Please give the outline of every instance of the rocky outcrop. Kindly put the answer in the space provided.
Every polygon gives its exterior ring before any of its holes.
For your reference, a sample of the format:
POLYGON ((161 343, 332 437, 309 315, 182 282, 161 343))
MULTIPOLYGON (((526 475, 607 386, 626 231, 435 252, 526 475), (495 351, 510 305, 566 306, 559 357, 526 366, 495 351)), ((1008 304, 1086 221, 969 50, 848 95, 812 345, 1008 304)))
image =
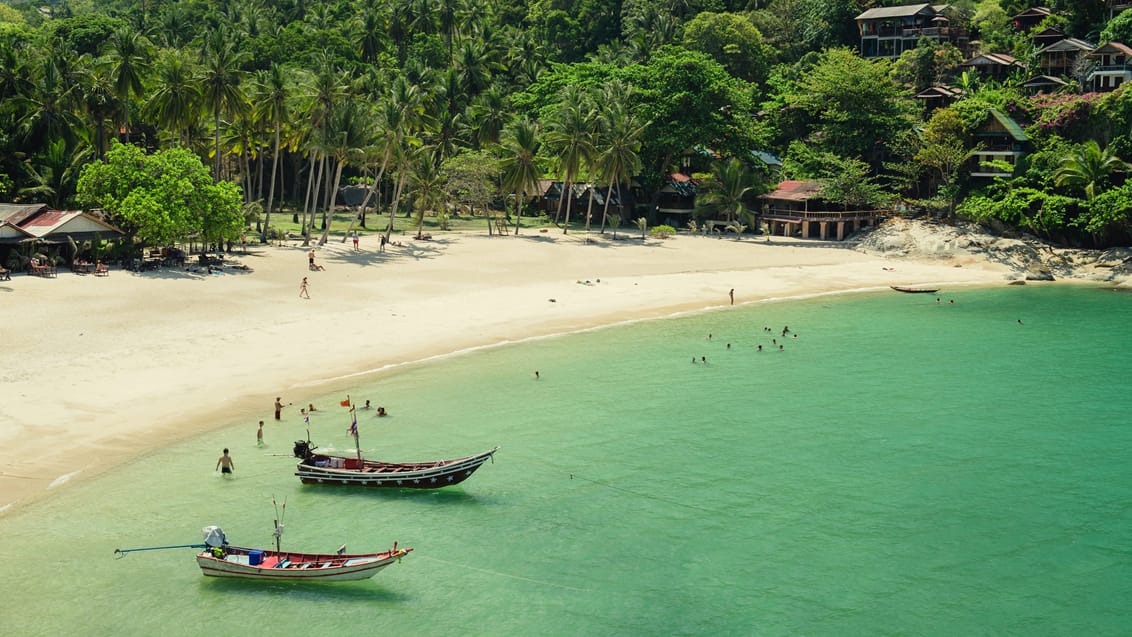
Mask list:
POLYGON ((864 253, 892 258, 905 258, 925 260, 961 260, 982 259, 1007 266, 1020 280, 1045 281, 1068 278, 1124 283, 1132 280, 1132 248, 1115 248, 1103 250, 1062 249, 1029 235, 1011 237, 994 233, 977 224, 966 222, 944 223, 929 221, 896 218, 851 237, 856 249, 864 253))

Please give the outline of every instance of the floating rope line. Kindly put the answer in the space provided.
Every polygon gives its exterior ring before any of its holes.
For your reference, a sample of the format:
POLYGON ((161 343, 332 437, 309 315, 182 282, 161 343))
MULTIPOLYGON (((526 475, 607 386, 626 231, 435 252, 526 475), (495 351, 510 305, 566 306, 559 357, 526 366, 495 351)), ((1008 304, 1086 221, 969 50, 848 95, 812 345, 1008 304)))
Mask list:
POLYGON ((691 509, 715 514, 717 511, 707 508, 667 498, 646 493, 639 492, 613 485, 602 481, 586 478, 570 472, 570 479, 577 479, 586 481, 596 485, 623 492, 633 495, 691 509))
POLYGON ((424 559, 479 572, 538 584, 548 586, 555 587, 578 592, 590 592, 586 589, 582 589, 570 586, 542 580, 495 571, 453 562, 425 555, 422 555, 413 559, 424 559))

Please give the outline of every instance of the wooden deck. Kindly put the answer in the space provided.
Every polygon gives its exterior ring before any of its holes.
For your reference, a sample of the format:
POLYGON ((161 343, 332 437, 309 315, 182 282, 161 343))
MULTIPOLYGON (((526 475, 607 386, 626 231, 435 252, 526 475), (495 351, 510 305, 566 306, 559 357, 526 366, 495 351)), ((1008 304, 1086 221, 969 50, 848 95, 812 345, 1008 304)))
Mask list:
POLYGON ((849 211, 803 211, 772 208, 762 215, 762 221, 767 225, 769 235, 800 236, 804 238, 814 238, 815 231, 818 239, 825 240, 832 238, 840 241, 850 234, 866 227, 875 226, 883 211, 871 210, 849 211))

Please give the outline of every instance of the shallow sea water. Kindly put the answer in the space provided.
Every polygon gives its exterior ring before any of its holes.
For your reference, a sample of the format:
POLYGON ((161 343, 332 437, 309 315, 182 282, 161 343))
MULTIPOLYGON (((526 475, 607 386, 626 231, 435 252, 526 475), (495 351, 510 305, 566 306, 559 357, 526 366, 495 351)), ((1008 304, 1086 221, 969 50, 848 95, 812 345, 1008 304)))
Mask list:
POLYGON ((370 457, 417 460, 460 456, 500 445, 497 457, 458 488, 381 492, 301 485, 292 474, 291 443, 306 435, 302 417, 288 409, 281 425, 267 420, 265 449, 255 447, 255 417, 148 455, 122 468, 0 517, 0 635, 262 635, 363 634, 567 635, 1126 634, 1132 622, 1132 431, 1127 380, 1132 369, 1132 296, 1090 287, 1025 287, 943 291, 940 297, 885 292, 756 304, 509 345, 347 380, 327 394, 286 398, 322 408, 311 417, 310 436, 322 448, 350 449, 349 416, 336 404, 346 393, 389 409, 388 419, 360 411, 361 445, 370 457), (236 545, 269 546, 275 514, 272 501, 285 506, 284 548, 298 551, 382 550, 396 541, 416 551, 370 580, 355 583, 287 585, 201 577, 190 549, 140 552, 115 560, 113 549, 200 542, 199 528, 218 523, 236 545), (211 471, 224 446, 230 447, 238 470, 231 480, 211 471))

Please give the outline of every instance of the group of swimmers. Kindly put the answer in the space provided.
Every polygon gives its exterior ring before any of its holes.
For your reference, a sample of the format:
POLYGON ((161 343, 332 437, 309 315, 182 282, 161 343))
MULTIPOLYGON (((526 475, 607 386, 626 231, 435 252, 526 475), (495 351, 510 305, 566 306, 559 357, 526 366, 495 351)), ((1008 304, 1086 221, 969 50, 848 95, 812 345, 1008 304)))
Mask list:
MULTIPOLYGON (((792 332, 788 326, 784 326, 781 332, 781 336, 784 340, 789 333, 795 341, 798 337, 797 334, 792 332)), ((707 364, 706 356, 702 356, 697 359, 694 355, 690 360, 694 364, 698 363, 703 364, 707 364)), ((777 346, 778 351, 784 351, 784 344, 778 342, 777 337, 772 339, 772 346, 777 346)), ((769 326, 764 326, 763 331, 767 333, 774 333, 769 326)), ((762 344, 756 344, 756 351, 760 352, 764 351, 762 344)), ((709 333, 706 338, 709 341, 713 339, 713 334, 709 333)), ((732 350, 732 344, 727 342, 726 349, 732 350)))

